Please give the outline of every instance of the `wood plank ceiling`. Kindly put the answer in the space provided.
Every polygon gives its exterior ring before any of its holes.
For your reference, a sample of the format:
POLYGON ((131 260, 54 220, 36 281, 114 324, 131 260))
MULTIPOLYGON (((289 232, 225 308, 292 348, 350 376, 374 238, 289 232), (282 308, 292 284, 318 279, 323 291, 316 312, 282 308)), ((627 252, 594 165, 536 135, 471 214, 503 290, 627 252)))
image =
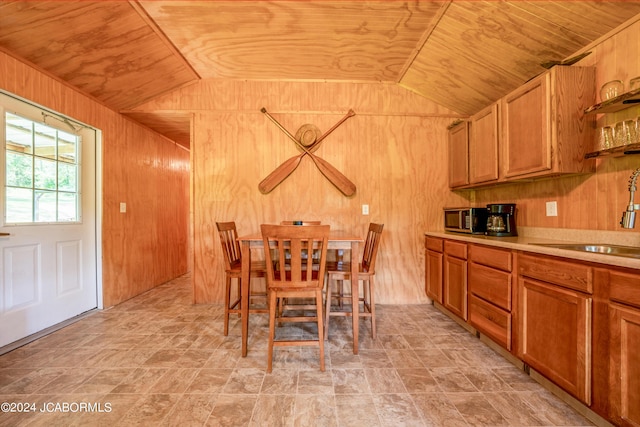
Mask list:
POLYGON ((25 59, 92 96, 109 107, 125 113, 185 146, 189 144, 190 116, 185 114, 135 112, 135 107, 178 88, 206 78, 367 82, 394 82, 462 115, 471 115, 544 70, 540 64, 546 61, 565 59, 640 13, 640 1, 493 1, 463 0, 375 1, 350 0, 338 1, 217 1, 0 1, 0 49, 25 59))

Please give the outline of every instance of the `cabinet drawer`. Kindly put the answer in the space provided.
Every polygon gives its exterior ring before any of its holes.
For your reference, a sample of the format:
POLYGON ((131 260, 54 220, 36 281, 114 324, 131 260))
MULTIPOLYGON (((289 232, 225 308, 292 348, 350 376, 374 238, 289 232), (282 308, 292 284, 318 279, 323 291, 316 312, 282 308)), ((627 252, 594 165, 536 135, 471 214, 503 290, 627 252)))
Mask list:
POLYGON ((470 292, 508 311, 511 311, 512 299, 512 278, 511 273, 504 272, 474 263, 469 263, 468 282, 469 292, 470 292))
POLYGON ((510 272, 512 271, 512 255, 511 251, 507 250, 484 246, 470 245, 469 252, 470 261, 487 266, 510 272))
POLYGON ((617 271, 610 271, 609 283, 610 295, 610 299, 621 303, 640 307, 640 274, 630 274, 617 271))
POLYGON ((518 261, 518 270, 520 275, 533 278, 560 286, 588 293, 593 293, 593 267, 579 263, 563 261, 541 256, 532 256, 525 254, 519 254, 518 261))
POLYGON ((431 237, 426 237, 425 245, 426 249, 438 252, 443 252, 443 249, 444 243, 443 239, 431 237))
POLYGON ((512 318, 511 314, 504 311, 492 305, 473 295, 469 295, 469 320, 470 324, 508 350, 511 350, 511 324, 512 318))
POLYGON ((444 249, 446 254, 450 256, 462 259, 467 259, 467 243, 462 243, 446 240, 445 239, 444 245, 444 249))

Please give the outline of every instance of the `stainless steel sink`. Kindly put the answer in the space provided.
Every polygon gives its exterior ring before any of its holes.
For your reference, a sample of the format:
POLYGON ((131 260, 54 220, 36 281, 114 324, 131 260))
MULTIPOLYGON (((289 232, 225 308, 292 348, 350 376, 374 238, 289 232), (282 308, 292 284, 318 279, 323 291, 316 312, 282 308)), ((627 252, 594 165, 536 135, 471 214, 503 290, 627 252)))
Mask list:
POLYGON ((636 258, 640 258, 640 247, 632 247, 615 245, 601 244, 562 243, 529 243, 532 245, 563 249, 577 251, 611 255, 625 257, 636 258))

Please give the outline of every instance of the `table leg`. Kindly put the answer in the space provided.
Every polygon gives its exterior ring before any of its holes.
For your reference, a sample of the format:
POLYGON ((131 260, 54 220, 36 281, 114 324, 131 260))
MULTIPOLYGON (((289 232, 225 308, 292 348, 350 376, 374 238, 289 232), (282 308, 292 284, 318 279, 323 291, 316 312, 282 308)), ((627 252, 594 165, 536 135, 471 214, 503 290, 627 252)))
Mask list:
POLYGON ((358 261, 359 263, 359 242, 355 241, 351 241, 351 284, 352 306, 353 353, 357 355, 358 351, 359 303, 359 282, 358 278, 359 268, 358 261))
POLYGON ((242 357, 247 357, 248 328, 249 322, 249 295, 250 273, 251 260, 250 241, 242 241, 241 244, 242 269, 241 276, 241 328, 242 330, 241 335, 242 345, 241 353, 242 357))

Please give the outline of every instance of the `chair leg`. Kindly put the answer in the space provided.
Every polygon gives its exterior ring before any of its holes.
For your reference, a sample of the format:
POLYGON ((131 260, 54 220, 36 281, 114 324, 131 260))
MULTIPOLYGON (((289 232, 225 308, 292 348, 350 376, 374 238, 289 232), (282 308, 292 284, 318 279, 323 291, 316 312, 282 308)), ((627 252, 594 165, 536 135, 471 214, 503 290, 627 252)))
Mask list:
POLYGON ((323 373, 325 370, 325 365, 324 342, 324 338, 323 333, 324 329, 323 320, 322 293, 322 289, 318 288, 316 291, 316 312, 318 332, 318 338, 320 357, 320 369, 323 373))
POLYGON ((376 340, 376 329, 375 312, 374 289, 374 278, 372 275, 367 282, 368 282, 369 309, 371 316, 372 338, 376 340))
POLYGON ((327 288, 325 298, 326 298, 325 303, 325 307, 324 338, 326 340, 328 340, 329 329, 330 311, 332 292, 332 286, 331 288, 332 282, 330 275, 327 280, 327 288))
POLYGON ((229 316, 229 307, 231 300, 231 278, 227 275, 226 279, 225 288, 225 293, 224 316, 224 336, 228 336, 229 316))
POLYGON ((275 326, 277 305, 276 300, 276 291, 268 291, 269 297, 269 327, 268 350, 268 357, 267 374, 272 372, 273 351, 275 335, 275 326))

